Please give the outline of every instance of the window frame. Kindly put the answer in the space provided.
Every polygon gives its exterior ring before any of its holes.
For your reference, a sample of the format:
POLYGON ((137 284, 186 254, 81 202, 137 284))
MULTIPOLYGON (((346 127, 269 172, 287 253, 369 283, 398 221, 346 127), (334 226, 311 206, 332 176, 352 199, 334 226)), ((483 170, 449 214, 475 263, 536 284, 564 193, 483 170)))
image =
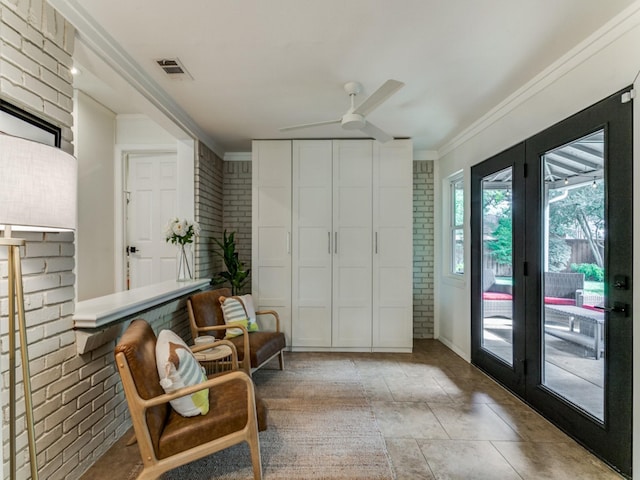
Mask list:
POLYGON ((449 210, 448 214, 449 224, 449 233, 448 237, 449 251, 449 258, 448 273, 459 278, 463 276, 465 272, 464 255, 465 238, 464 229, 465 208, 464 179, 463 172, 458 172, 448 178, 449 188, 448 197, 449 195, 449 210), (459 262, 456 259, 458 239, 459 234, 462 251, 462 268, 458 269, 459 262), (459 200, 457 197, 458 193, 462 196, 459 200), (459 206, 462 210, 461 212, 457 211, 459 206))

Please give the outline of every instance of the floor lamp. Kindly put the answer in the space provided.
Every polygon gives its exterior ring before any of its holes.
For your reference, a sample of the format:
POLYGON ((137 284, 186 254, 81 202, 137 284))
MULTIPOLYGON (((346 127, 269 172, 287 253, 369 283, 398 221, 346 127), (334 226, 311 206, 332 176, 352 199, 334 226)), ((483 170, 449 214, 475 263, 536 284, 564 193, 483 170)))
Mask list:
POLYGON ((0 226, 5 233, 0 239, 0 246, 8 247, 8 276, 9 402, 10 479, 16 479, 16 442, 17 438, 16 421, 16 319, 24 389, 25 413, 31 475, 32 480, 38 480, 34 426, 23 289, 20 248, 25 246, 25 240, 12 237, 12 231, 27 230, 42 232, 49 231, 74 230, 76 222, 77 166, 75 158, 59 149, 16 137, 0 134, 0 226))

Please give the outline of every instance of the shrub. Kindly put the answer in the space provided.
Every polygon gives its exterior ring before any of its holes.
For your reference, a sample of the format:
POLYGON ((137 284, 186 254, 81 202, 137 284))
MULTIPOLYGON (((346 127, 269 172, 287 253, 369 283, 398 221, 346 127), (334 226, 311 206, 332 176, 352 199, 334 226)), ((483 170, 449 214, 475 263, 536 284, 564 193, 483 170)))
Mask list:
POLYGON ((595 281, 600 282, 604 281, 604 269, 595 264, 591 263, 584 263, 580 264, 571 264, 571 269, 573 272, 582 273, 585 275, 585 280, 590 281, 595 281))

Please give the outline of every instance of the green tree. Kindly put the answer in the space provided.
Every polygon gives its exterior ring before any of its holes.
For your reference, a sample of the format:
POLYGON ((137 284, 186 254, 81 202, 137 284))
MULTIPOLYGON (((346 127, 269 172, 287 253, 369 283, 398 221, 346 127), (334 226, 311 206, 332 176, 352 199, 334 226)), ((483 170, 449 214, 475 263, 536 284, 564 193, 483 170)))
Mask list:
MULTIPOLYGON (((551 237, 555 236, 563 238, 567 236, 578 237, 580 232, 588 242, 596 263, 599 267, 603 267, 604 263, 601 252, 603 247, 604 237, 604 185, 602 181, 594 185, 590 184, 577 188, 568 190, 566 198, 549 204, 549 233, 551 237)), ((552 198, 563 193, 558 191, 552 198)))
POLYGON ((492 253, 499 263, 508 264, 512 264, 512 232, 511 189, 485 189, 483 192, 483 203, 485 230, 485 234, 490 233, 491 239, 486 242, 486 246, 492 253))

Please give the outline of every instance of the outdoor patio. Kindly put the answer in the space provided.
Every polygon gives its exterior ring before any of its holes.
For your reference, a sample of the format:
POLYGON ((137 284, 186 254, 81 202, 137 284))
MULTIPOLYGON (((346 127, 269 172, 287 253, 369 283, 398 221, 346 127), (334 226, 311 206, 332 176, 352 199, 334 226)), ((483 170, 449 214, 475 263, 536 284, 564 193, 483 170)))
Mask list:
MULTIPOLYGON (((604 398, 603 394, 604 378, 604 355, 596 359, 593 350, 589 348, 568 340, 546 333, 544 337, 545 354, 544 375, 543 383, 549 388, 598 419, 604 419, 604 398)), ((484 319, 484 348, 501 358, 510 363, 512 349, 511 344, 512 328, 510 319, 492 317, 484 319)))

